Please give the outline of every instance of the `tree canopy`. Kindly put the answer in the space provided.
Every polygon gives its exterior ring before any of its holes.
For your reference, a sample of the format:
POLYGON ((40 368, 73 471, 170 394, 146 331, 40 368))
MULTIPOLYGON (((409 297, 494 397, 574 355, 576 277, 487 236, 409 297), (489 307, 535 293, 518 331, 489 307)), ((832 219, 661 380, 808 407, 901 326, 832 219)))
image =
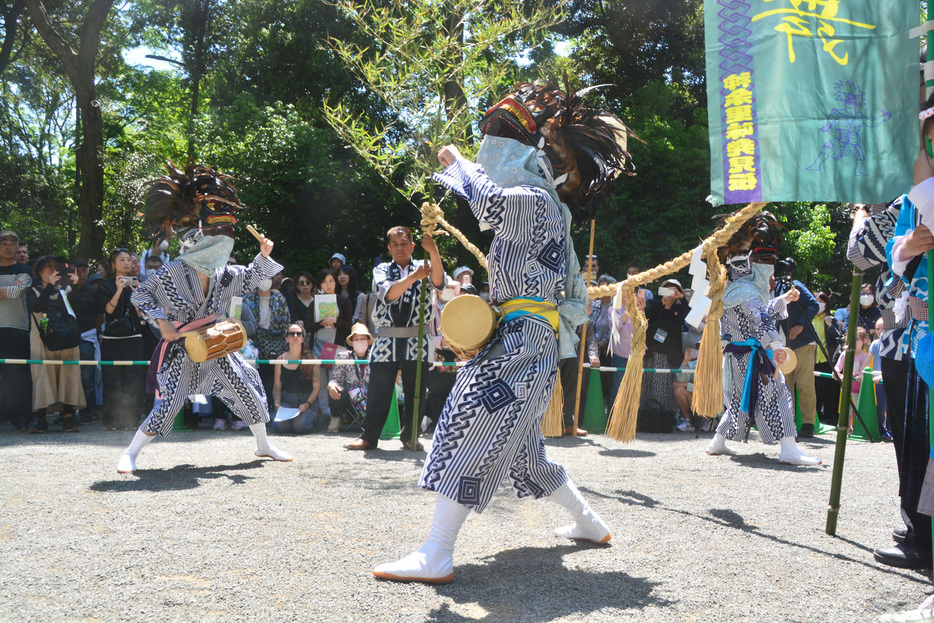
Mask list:
MULTIPOLYGON (((109 0, 0 0, 0 228, 14 228, 36 251, 99 258, 108 247, 148 245, 138 217, 147 180, 158 174, 167 158, 182 164, 189 154, 234 176, 242 198, 251 209, 243 216, 277 242, 276 254, 293 270, 321 267, 334 252, 343 252, 366 274, 375 256, 385 255, 384 231, 399 223, 416 227, 420 216, 412 203, 435 192, 428 182, 440 141, 455 141, 473 153, 477 118, 515 81, 568 76, 573 85, 610 84, 597 92, 599 104, 619 114, 644 142, 629 142, 637 175, 623 180, 597 213, 596 250, 604 270, 619 277, 631 263, 651 267, 693 246, 711 230, 718 212, 707 203, 709 177, 702 4, 699 0, 520 0, 511 4, 466 1, 304 0, 133 0, 118 5, 109 0), (146 55, 168 60, 143 63, 127 61, 146 55)), ((849 222, 845 208, 832 204, 791 204, 773 206, 788 227, 788 250, 815 287, 841 290, 848 280, 842 251, 849 222)), ((468 211, 451 206, 450 219, 483 249, 487 243, 468 211)), ((446 242, 441 249, 448 266, 475 263, 467 250, 446 242)), ((578 251, 587 244, 587 224, 577 223, 573 232, 578 251)), ((245 261, 252 253, 249 239, 237 251, 245 261)))

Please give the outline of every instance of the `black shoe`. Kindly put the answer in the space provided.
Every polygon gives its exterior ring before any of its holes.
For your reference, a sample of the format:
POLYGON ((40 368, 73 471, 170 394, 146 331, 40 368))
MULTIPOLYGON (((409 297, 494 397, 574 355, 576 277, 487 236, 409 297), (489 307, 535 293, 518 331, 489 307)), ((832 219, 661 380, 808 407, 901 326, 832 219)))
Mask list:
POLYGON ((37 418, 35 422, 32 426, 30 430, 31 433, 36 434, 42 433, 48 431, 48 422, 44 416, 40 418, 37 418))
POLYGON ((908 569, 930 569, 932 566, 932 558, 930 549, 925 550, 912 545, 902 543, 894 546, 879 549, 875 550, 874 555, 875 560, 883 564, 899 568, 908 569))
POLYGON ((62 420, 62 428, 63 432, 79 432, 79 428, 77 422, 73 416, 65 416, 62 420))
POLYGON ((908 529, 905 527, 901 527, 893 530, 892 535, 893 540, 898 543, 904 543, 908 535, 908 529))
POLYGON ((804 423, 801 427, 797 434, 797 438, 813 438, 814 434, 814 425, 809 423, 804 423))

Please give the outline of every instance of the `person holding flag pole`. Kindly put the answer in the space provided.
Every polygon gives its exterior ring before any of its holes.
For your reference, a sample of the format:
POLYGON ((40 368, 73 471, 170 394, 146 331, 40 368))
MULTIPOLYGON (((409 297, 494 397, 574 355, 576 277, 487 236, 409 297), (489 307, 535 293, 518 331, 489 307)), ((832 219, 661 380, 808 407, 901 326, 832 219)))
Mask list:
MULTIPOLYGON (((880 552, 893 560, 907 563, 893 565, 908 568, 931 568, 932 528, 930 518, 934 513, 934 461, 929 454, 934 442, 934 395, 934 339, 928 331, 934 319, 934 309, 929 304, 929 276, 934 274, 934 235, 930 229, 934 221, 934 93, 924 105, 919 116, 923 123, 922 138, 923 146, 915 165, 915 181, 921 180, 904 199, 892 239, 887 246, 889 266, 905 287, 896 305, 896 314, 907 319, 908 327, 899 345, 910 356, 906 393, 904 449, 899 461, 902 504, 912 510, 917 521, 907 535, 911 540, 875 553, 876 559, 887 564, 893 564, 885 559, 880 560, 880 552)), ((934 621, 934 594, 915 610, 882 616, 880 622, 934 621)))

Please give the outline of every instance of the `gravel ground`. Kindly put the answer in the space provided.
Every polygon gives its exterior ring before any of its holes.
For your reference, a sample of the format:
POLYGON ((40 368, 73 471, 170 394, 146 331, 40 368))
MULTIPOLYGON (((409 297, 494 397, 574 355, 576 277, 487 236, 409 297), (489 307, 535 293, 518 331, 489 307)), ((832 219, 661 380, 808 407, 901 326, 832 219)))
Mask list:
POLYGON ((703 453, 710 434, 640 435, 633 444, 621 444, 601 435, 547 440, 549 457, 564 464, 585 496, 614 530, 610 547, 583 545, 557 539, 551 530, 568 522, 564 510, 546 501, 517 500, 503 487, 483 515, 468 518, 455 548, 455 583, 443 587, 377 581, 369 572, 377 564, 404 556, 424 542, 431 518, 435 496, 415 486, 425 454, 401 451, 399 441, 383 441, 378 452, 352 453, 341 448, 353 435, 277 438, 274 442, 296 456, 291 464, 254 459, 250 432, 191 431, 156 440, 141 453, 137 475, 117 475, 114 465, 133 433, 104 431, 95 423, 78 433, 20 434, 6 423, 0 429, 0 621, 771 621, 873 621, 882 612, 913 608, 931 591, 930 572, 902 571, 875 563, 871 550, 891 543, 891 530, 899 524, 893 445, 848 442, 837 537, 824 534, 833 463, 833 438, 824 435, 802 445, 825 462, 818 468, 796 468, 777 465, 778 446, 764 446, 754 432, 738 457, 709 457, 703 453))

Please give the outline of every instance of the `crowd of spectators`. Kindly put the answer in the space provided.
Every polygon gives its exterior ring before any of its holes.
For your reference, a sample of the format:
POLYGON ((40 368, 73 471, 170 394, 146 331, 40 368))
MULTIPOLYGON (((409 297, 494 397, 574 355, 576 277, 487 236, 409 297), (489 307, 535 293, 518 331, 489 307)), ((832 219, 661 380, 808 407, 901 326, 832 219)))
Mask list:
MULTIPOLYGON (((0 357, 38 360, 149 361, 158 341, 158 332, 143 321, 129 298, 134 289, 171 259, 163 249, 145 249, 139 255, 126 248, 115 249, 91 272, 88 259, 43 256, 31 262, 27 245, 11 231, 0 233, 0 357), (73 323, 76 343, 54 351, 42 334, 49 324, 59 325, 73 323)), ((368 360, 377 332, 373 317, 380 294, 374 271, 374 292, 367 292, 344 254, 334 253, 325 268, 277 274, 244 298, 238 313, 250 340, 242 352, 248 359, 274 360, 324 359, 368 360)), ((146 366, 0 365, 0 414, 18 429, 39 433, 50 429, 46 414, 57 413, 62 430, 77 431, 80 425, 99 420, 105 430, 133 430, 153 406, 154 394, 146 388, 146 366)), ((692 294, 676 278, 667 278, 654 290, 638 287, 635 300, 647 318, 645 368, 659 371, 644 375, 638 429, 660 432, 711 430, 715 422, 698 418, 691 410, 693 374, 704 324, 694 327, 685 323, 692 294)), ((290 364, 258 365, 269 404, 273 429, 280 433, 336 432, 361 425, 365 417, 371 365, 290 364)), ((799 280, 772 282, 775 297, 793 285, 802 293, 799 304, 791 307, 780 328, 787 346, 796 352, 798 365, 785 379, 797 400, 803 424, 799 436, 812 436, 817 419, 832 423, 837 417, 840 387, 833 379, 815 378, 814 371, 830 372, 841 360, 849 310, 832 310, 828 293, 813 293, 799 280)), ((591 301, 588 322, 579 329, 588 367, 598 370, 604 404, 588 406, 609 415, 632 351, 633 322, 625 305, 615 308, 610 296, 591 301)), ((471 294, 488 299, 488 284, 475 281, 473 268, 460 265, 432 292, 434 313, 427 331, 434 344, 431 360, 439 363, 426 372, 427 397, 423 404, 423 431, 433 428, 453 384, 459 353, 449 347, 440 330, 440 311, 452 297, 471 294)), ((560 377, 564 393, 564 434, 587 435, 582 426, 591 373, 579 374, 577 357, 561 361, 560 377)), ((196 399, 186 406, 184 422, 195 427, 206 418, 218 430, 247 428, 220 400, 196 399)), ((859 362, 878 368, 869 336, 879 337, 881 319, 871 283, 864 286, 857 320, 866 349, 859 362)), ((600 273, 597 255, 584 257, 582 276, 594 285, 616 284, 614 276, 600 273)), ((398 365, 379 384, 378 394, 395 391, 397 401, 407 403, 398 365)), ((884 400, 878 413, 879 435, 887 436, 884 400)), ((626 277, 642 272, 640 266, 630 265, 626 277)), ((377 395, 377 404, 388 404, 385 396, 377 395)))

